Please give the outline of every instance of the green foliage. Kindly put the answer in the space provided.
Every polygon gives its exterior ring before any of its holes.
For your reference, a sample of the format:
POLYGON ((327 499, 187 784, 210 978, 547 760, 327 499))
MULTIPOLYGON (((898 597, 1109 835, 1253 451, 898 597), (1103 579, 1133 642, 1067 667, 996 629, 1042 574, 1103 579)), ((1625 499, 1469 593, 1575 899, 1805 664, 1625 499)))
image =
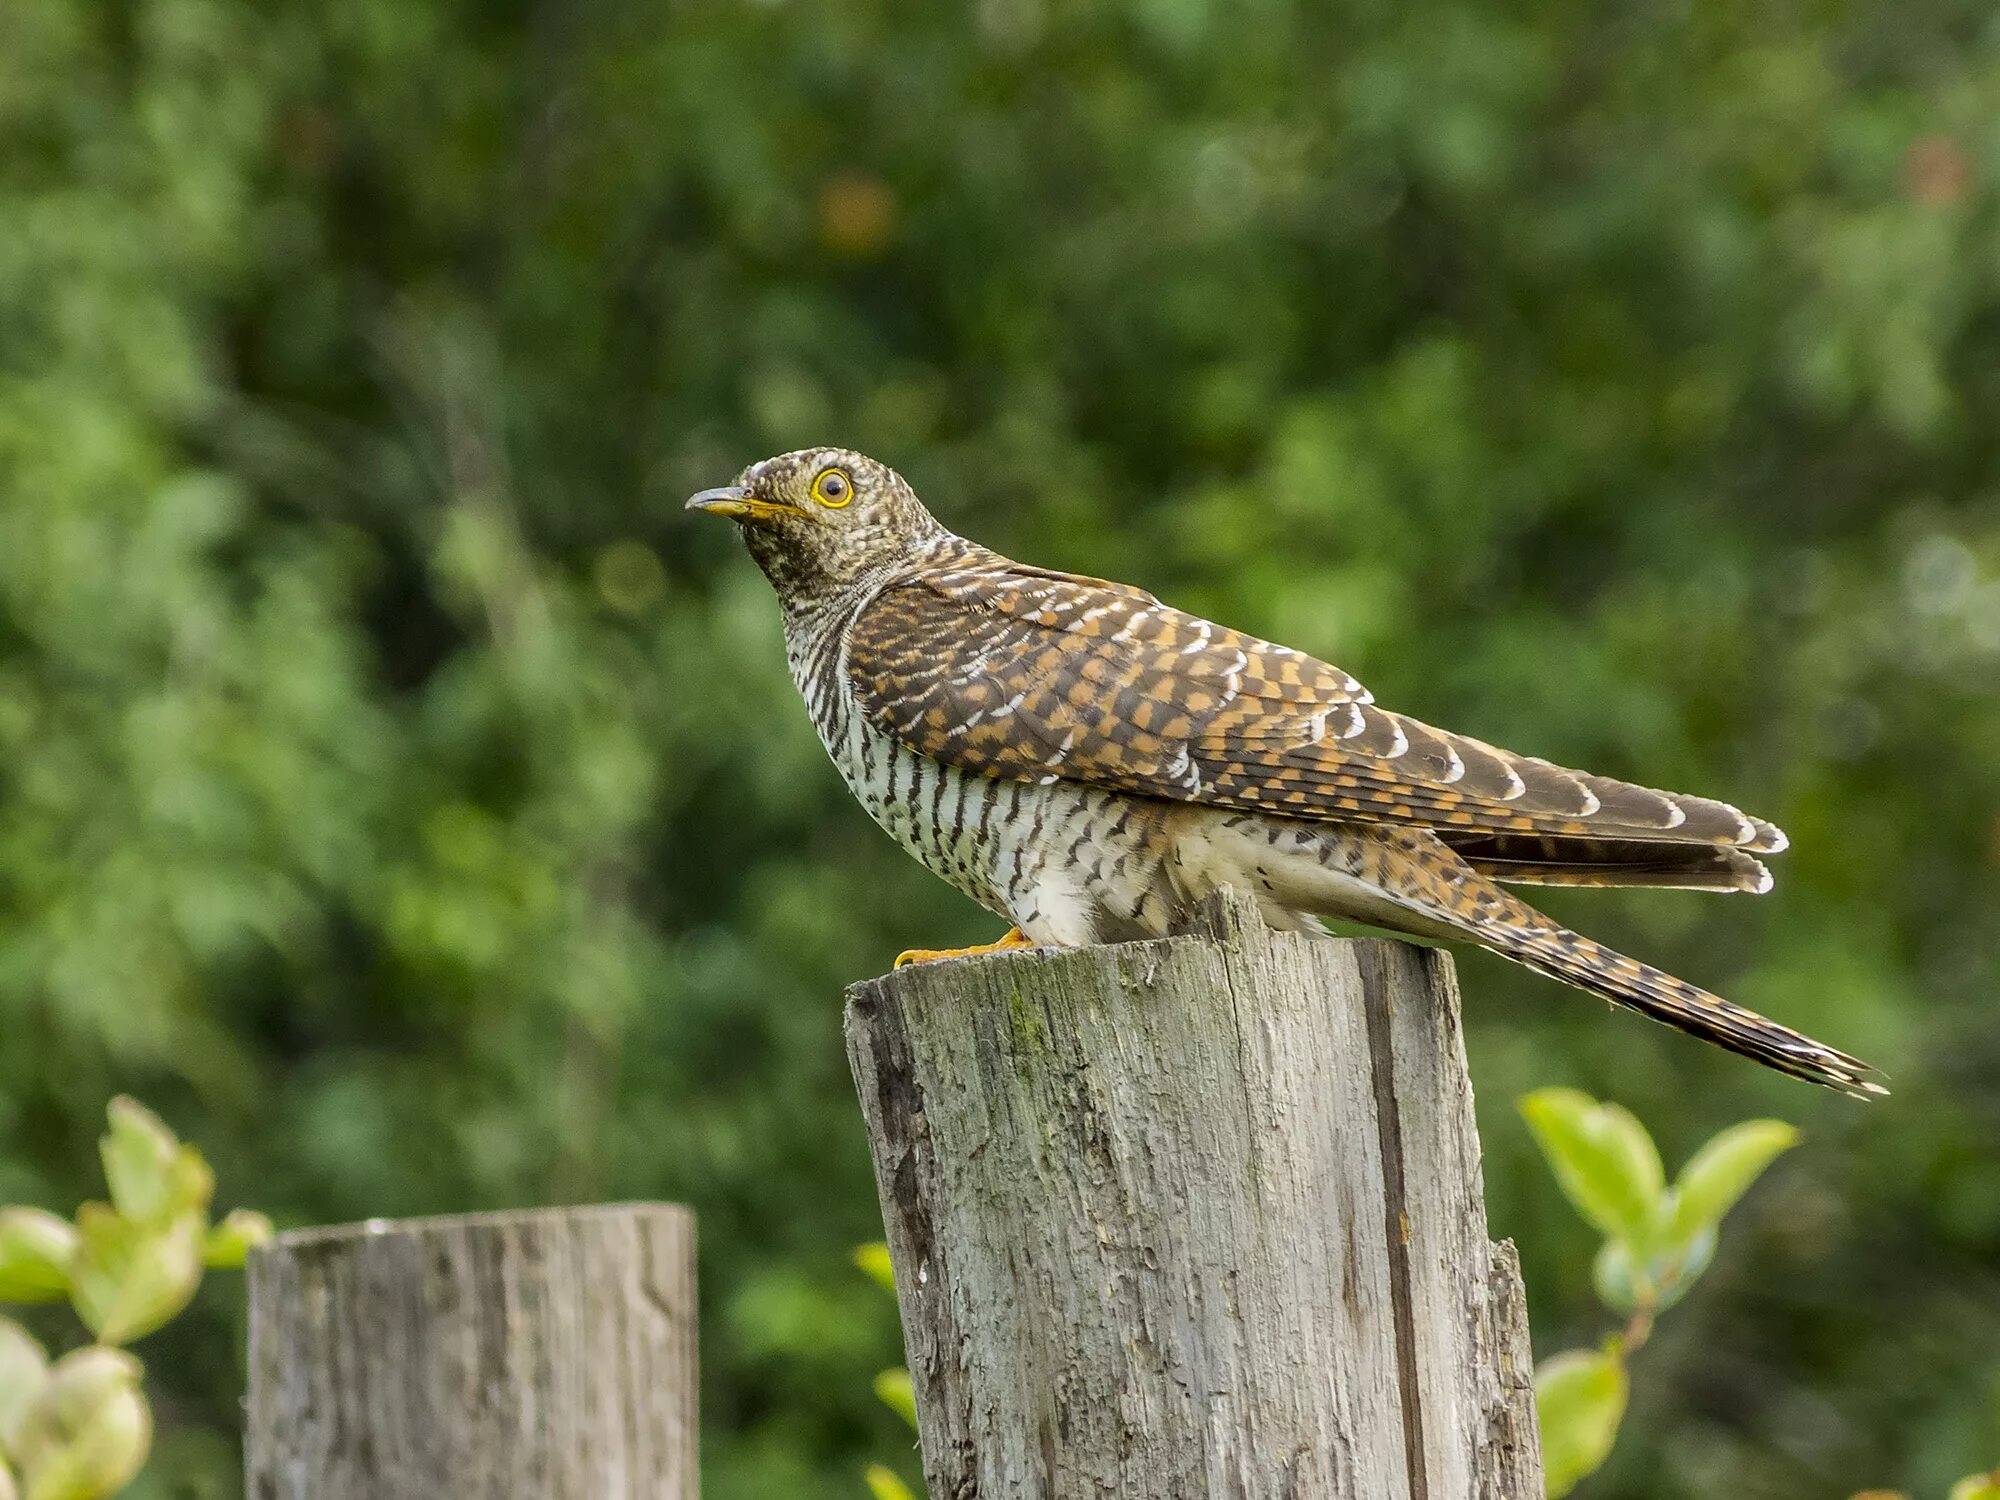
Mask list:
POLYGON ((1537 1410, 1547 1493, 1551 1498, 1566 1495, 1580 1479, 1595 1471, 1611 1453, 1626 1406, 1630 1387, 1624 1360, 1615 1353, 1603 1351, 1572 1351, 1549 1358, 1538 1367, 1536 1379, 1537 1410))
POLYGON ((1545 1088, 1524 1098, 1520 1108, 1566 1195, 1585 1218, 1609 1238, 1642 1251, 1650 1249, 1660 1233, 1665 1177, 1656 1147, 1647 1131, 1621 1106, 1599 1103, 1576 1090, 1545 1088))
POLYGON ((1627 1111, 1570 1089, 1544 1088, 1525 1096, 1520 1108, 1566 1197, 1605 1238, 1593 1263, 1593 1283, 1601 1300, 1619 1313, 1651 1315, 1676 1303, 1712 1259, 1719 1221, 1776 1156, 1797 1142, 1796 1128, 1776 1120, 1747 1121, 1721 1132, 1695 1154, 1669 1189, 1656 1146, 1647 1130, 1627 1111))
POLYGON ((0 1317, 0 1500, 102 1500, 123 1490, 139 1472, 152 1445, 152 1413, 141 1387, 140 1361, 118 1347, 156 1331, 187 1307, 207 1267, 240 1266, 247 1251, 271 1237, 267 1218, 239 1209, 215 1227, 208 1224, 215 1177, 199 1152, 178 1140, 156 1116, 126 1097, 112 1101, 100 1153, 112 1203, 84 1203, 71 1224, 39 1209, 0 1208, 0 1302, 37 1303, 68 1299, 97 1342, 53 1360, 25 1327, 0 1317))
POLYGON ((1778 1120, 1751 1120, 1726 1129, 1703 1146, 1684 1166, 1667 1201, 1666 1230, 1672 1239, 1686 1244, 1713 1230, 1738 1199, 1779 1154, 1797 1144, 1797 1128, 1778 1120))
POLYGON ((250 1251, 265 1243, 271 1237, 272 1227, 267 1217, 252 1210, 235 1209, 209 1228, 202 1242, 201 1259, 207 1269, 242 1269, 250 1251))
POLYGON ((1772 1161, 1798 1141, 1796 1129, 1778 1120, 1749 1120, 1720 1132, 1695 1153, 1669 1188, 1653 1137, 1630 1112, 1569 1088, 1539 1089, 1521 1099, 1520 1110, 1561 1188, 1581 1215, 1605 1236, 1593 1265, 1593 1286, 1606 1306, 1627 1318, 1625 1328, 1598 1351, 1570 1351, 1544 1360, 1536 1370, 1536 1393, 1548 1495, 1559 1498, 1603 1464, 1613 1448, 1629 1397, 1628 1359, 1651 1335, 1657 1314, 1679 1301, 1713 1258, 1721 1219, 1772 1161))
POLYGON ((99 1339, 110 1344, 125 1344, 157 1329, 185 1308, 199 1283, 202 1272, 203 1225, 197 1214, 178 1215, 157 1223, 134 1220, 101 1204, 84 1204, 76 1217, 83 1243, 72 1275, 71 1300, 81 1318, 99 1339))
POLYGON ((45 1211, 31 1208, 0 1207, 0 1302, 25 1304, 63 1300, 69 1293, 72 1272, 81 1244, 79 1232, 73 1224, 45 1211))
POLYGON ((50 1365, 26 1412, 9 1437, 6 1454, 23 1478, 22 1500, 98 1500, 117 1494, 137 1475, 151 1444, 151 1412, 139 1388, 142 1372, 138 1361, 123 1351, 95 1345, 72 1353, 50 1365))
POLYGON ((14 1449, 23 1425, 48 1380, 49 1360, 41 1345, 16 1323, 0 1318, 0 1462, 14 1449))

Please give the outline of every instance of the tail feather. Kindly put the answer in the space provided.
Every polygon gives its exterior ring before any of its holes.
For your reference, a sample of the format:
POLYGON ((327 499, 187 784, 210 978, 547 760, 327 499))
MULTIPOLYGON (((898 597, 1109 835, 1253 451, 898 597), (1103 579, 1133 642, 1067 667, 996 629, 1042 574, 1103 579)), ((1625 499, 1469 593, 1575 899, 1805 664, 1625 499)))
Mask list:
POLYGON ((1562 927, 1506 890, 1497 880, 1595 877, 1605 883, 1643 883, 1649 875, 1684 883, 1706 874, 1721 888, 1757 890, 1769 879, 1758 862, 1742 849, 1651 854, 1617 840, 1473 837, 1454 849, 1445 830, 1398 829, 1369 824, 1319 825, 1234 820, 1214 828, 1224 860, 1238 863, 1275 908, 1376 925, 1434 940, 1475 942, 1525 966, 1792 1077, 1865 1098, 1886 1093, 1869 1064, 1562 927))
POLYGON ((1524 909, 1537 919, 1526 927, 1510 925, 1480 935, 1492 948, 1526 966, 1787 1075, 1862 1098, 1884 1095, 1889 1091, 1870 1077, 1877 1072, 1868 1064, 1649 965, 1643 964, 1524 909))
POLYGON ((1596 838, 1504 833, 1467 833, 1439 829, 1438 836, 1479 873, 1497 881, 1514 884, 1610 887, 1647 887, 1764 894, 1772 887, 1772 877, 1762 862, 1744 849, 1710 844, 1679 844, 1658 840, 1596 838))

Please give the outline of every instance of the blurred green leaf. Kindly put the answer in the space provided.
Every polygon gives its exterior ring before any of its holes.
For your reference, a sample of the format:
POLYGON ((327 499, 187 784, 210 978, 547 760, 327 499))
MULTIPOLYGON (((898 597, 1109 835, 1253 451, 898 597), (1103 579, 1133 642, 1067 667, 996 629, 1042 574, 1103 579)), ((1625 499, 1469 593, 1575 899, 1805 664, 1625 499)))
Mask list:
POLYGON ((882 1371, 874 1378, 873 1387, 878 1398, 901 1416, 914 1428, 917 1423, 913 1384, 908 1368, 897 1367, 882 1371))
POLYGON ((16 1448, 21 1423, 46 1386, 48 1378, 48 1359, 41 1345, 20 1326, 0 1317, 0 1456, 16 1448))
POLYGON ((191 1145, 183 1145, 176 1152, 169 1168, 164 1209, 156 1218, 190 1214, 205 1221, 214 1196, 215 1182, 212 1170, 199 1150, 191 1145))
POLYGON ((130 1098, 118 1097, 108 1107, 109 1128, 101 1143, 102 1161, 113 1204, 127 1218, 139 1222, 161 1221, 192 1210, 205 1215, 213 1193, 213 1175, 198 1151, 182 1144, 155 1114, 130 1098))
POLYGON ((1587 1220, 1606 1235, 1621 1237, 1642 1253, 1652 1244, 1663 1214, 1664 1175, 1659 1156, 1649 1134, 1630 1113, 1617 1105, 1601 1103, 1577 1090, 1544 1087, 1522 1098, 1521 1110, 1566 1196, 1587 1220))
POLYGON ((2000 1500, 2000 1469, 1983 1474, 1971 1475, 1957 1482, 1949 1493, 1948 1500, 2000 1500))
POLYGON ((1643 1309, 1656 1313, 1668 1309, 1682 1299, 1712 1260, 1717 1242, 1716 1231, 1704 1228, 1690 1241, 1663 1240, 1643 1263, 1637 1263, 1627 1241, 1612 1238, 1602 1243, 1592 1265, 1593 1286, 1606 1306, 1626 1316, 1643 1309))
POLYGON ((1702 1230, 1712 1230, 1776 1157, 1797 1143, 1798 1131, 1786 1122, 1766 1119, 1742 1122, 1715 1135, 1683 1167, 1674 1185, 1671 1232, 1676 1239, 1691 1243, 1702 1230))
POLYGON ((1580 1480, 1601 1466, 1613 1447, 1626 1406, 1629 1382, 1622 1362, 1605 1352, 1572 1350, 1543 1362, 1536 1371, 1536 1399, 1547 1495, 1554 1500, 1569 1493, 1580 1480))
POLYGON ((873 1464, 865 1472, 864 1477, 874 1500, 916 1500, 916 1496, 899 1476, 883 1465, 873 1464))
POLYGON ((151 1442, 151 1413, 139 1389, 142 1368, 125 1352, 93 1346, 68 1355, 51 1368, 47 1385, 23 1421, 15 1453, 23 1483, 22 1500, 103 1500, 121 1490, 142 1468, 151 1442))
POLYGON ((1657 1255, 1653 1263, 1659 1294, 1656 1310, 1663 1311, 1673 1306, 1685 1296, 1712 1261, 1718 1242, 1717 1230, 1707 1229, 1698 1232, 1690 1242, 1673 1246, 1657 1255))
POLYGON ((896 1291, 893 1265, 888 1246, 883 1242, 872 1242, 858 1246, 854 1253, 854 1259, 857 1266, 893 1297, 896 1291))
POLYGON ((100 1154, 113 1203, 124 1216, 139 1222, 167 1211, 171 1200, 170 1174, 181 1143, 152 1112, 131 1099, 122 1096, 111 1101, 107 1111, 109 1127, 100 1144, 100 1154))
POLYGON ((1656 1290, 1635 1264, 1630 1246, 1624 1239, 1615 1237, 1604 1240, 1593 1260, 1592 1269, 1593 1286, 1600 1300, 1608 1307, 1622 1314, 1632 1314, 1644 1302, 1650 1306, 1656 1301, 1656 1290))
POLYGON ((268 1216, 250 1210, 236 1209, 209 1230, 203 1242, 202 1259, 208 1269, 241 1269, 250 1251, 268 1244, 275 1232, 268 1216))
POLYGON ((79 1315, 103 1343, 117 1345, 127 1344, 162 1326, 186 1306, 199 1284, 203 1269, 203 1225, 200 1216, 189 1211, 165 1222, 135 1223, 104 1204, 84 1204, 78 1215, 83 1244, 74 1271, 73 1300, 79 1315))
POLYGON ((12 1207, 0 1209, 0 1302, 27 1304, 60 1301, 69 1295, 71 1270, 80 1242, 76 1228, 67 1221, 37 1208, 12 1207))

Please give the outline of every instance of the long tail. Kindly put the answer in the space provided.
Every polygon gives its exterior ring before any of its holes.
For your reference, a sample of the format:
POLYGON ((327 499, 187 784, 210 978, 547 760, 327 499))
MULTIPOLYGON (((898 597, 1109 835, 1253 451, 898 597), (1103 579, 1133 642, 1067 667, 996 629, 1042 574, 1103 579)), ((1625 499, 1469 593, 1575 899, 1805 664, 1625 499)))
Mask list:
POLYGON ((1528 967, 1795 1078, 1829 1087, 1859 1098, 1884 1095, 1889 1091, 1869 1076, 1877 1071, 1862 1061, 1654 967, 1630 958, 1549 920, 1519 901, 1511 901, 1531 922, 1483 925, 1471 934, 1484 945, 1528 967))
POLYGON ((1525 966, 1792 1077, 1865 1098, 1886 1093, 1869 1064, 1567 929, 1518 899, 1430 831, 1365 825, 1291 825, 1277 832, 1246 838, 1234 825, 1223 824, 1222 835, 1245 837, 1240 849, 1273 905, 1392 928, 1435 939, 1475 942, 1525 966))

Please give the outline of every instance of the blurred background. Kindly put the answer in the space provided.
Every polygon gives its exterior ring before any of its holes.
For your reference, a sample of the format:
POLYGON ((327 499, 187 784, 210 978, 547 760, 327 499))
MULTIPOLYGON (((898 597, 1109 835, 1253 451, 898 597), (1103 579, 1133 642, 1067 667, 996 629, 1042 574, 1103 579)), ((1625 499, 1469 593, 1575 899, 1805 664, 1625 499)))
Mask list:
MULTIPOLYGON (((852 1500, 868 1459, 908 1465, 908 1433, 868 1387, 900 1354, 892 1307, 849 1261, 880 1223, 838 1029, 841 990, 908 947, 990 939, 997 926, 890 846, 837 784, 784 672, 774 603, 727 528, 681 515, 681 498, 770 453, 826 441, 896 464, 950 525, 1036 562, 1117 577, 1339 662, 1395 707, 1554 760, 1735 800, 1788 826, 1794 846, 1768 899, 1554 893, 1554 913, 1885 1066, 1897 1093, 1872 1108, 1789 1083, 1476 954, 1461 961, 1494 1227, 1521 1244, 1538 1352, 1598 1339, 1587 1230, 1560 1200, 1512 1104, 1529 1087, 1568 1083, 1629 1105, 1677 1156, 1745 1114, 1782 1116, 1806 1134, 1732 1219, 1718 1263, 1637 1361, 1633 1413, 1593 1496, 1802 1500, 1891 1485, 1925 1498, 2000 1456, 2000 32, 1988 1, 1513 6, 1496 0, 977 0, 766 0, 29 0, 0 8, 0 1200, 67 1208, 98 1189, 94 1145, 108 1095, 135 1092, 209 1152, 223 1191, 290 1224, 630 1196, 686 1200, 701 1212, 707 1493, 852 1500)), ((222 1279, 193 1316, 145 1345, 165 1427, 143 1497, 236 1495, 241 1285, 222 1279)))

